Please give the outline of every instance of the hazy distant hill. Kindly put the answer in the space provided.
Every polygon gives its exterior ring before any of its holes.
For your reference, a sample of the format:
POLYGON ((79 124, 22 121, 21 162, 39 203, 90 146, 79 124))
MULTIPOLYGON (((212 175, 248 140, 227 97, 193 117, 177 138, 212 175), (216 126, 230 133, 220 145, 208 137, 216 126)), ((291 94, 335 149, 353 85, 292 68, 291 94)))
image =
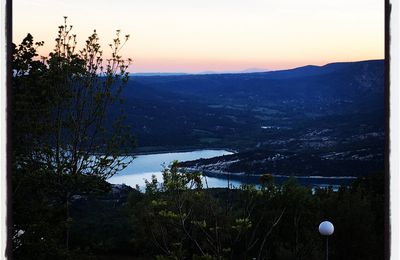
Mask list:
POLYGON ((125 99, 125 108, 138 140, 139 147, 157 150, 170 149, 215 147, 236 149, 241 151, 256 149, 266 149, 273 152, 279 151, 304 152, 311 154, 317 154, 333 152, 351 149, 353 142, 358 149, 369 149, 371 153, 363 151, 363 155, 354 152, 346 153, 351 157, 363 156, 379 163, 373 169, 382 167, 384 136, 384 60, 379 60, 357 62, 328 64, 324 66, 306 66, 289 70, 252 73, 196 75, 184 75, 131 77, 129 84, 123 94, 125 99))
POLYGON ((187 73, 178 73, 180 72, 175 73, 171 73, 155 72, 150 72, 146 73, 131 73, 130 75, 131 77, 144 76, 172 76, 183 75, 187 75, 187 73))
POLYGON ((126 92, 128 96, 136 91, 134 89, 142 88, 150 94, 177 94, 184 98, 203 98, 202 103, 222 102, 237 105, 248 105, 263 104, 270 99, 286 100, 291 98, 300 99, 305 99, 304 102, 315 102, 315 99, 349 98, 358 101, 361 94, 363 99, 369 96, 379 99, 383 93, 383 60, 373 61, 346 63, 333 63, 321 67, 313 66, 306 66, 290 70, 258 73, 236 74, 187 75, 156 77, 133 77, 126 92))
POLYGON ((268 69, 258 68, 250 68, 246 69, 237 71, 205 71, 198 73, 193 73, 196 74, 235 74, 252 73, 261 72, 265 72, 269 71, 268 69))

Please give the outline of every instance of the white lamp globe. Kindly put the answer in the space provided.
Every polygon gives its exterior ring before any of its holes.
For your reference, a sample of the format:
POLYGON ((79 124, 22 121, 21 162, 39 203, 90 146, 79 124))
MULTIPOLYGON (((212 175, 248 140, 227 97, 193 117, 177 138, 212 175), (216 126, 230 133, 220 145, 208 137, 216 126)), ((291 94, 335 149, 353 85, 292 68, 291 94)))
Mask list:
POLYGON ((329 236, 333 234, 334 232, 334 227, 332 223, 328 221, 323 221, 319 226, 319 231, 321 235, 325 236, 329 236))

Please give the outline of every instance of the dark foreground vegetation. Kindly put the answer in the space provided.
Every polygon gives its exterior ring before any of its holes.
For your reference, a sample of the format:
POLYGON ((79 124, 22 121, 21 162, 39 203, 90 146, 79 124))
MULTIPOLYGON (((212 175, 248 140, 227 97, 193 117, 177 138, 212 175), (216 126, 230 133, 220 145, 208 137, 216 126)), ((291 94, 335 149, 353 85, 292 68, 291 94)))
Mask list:
POLYGON ((76 50, 77 39, 65 17, 65 23, 58 27, 58 32, 53 51, 46 57, 39 57, 36 50, 45 43, 35 41, 29 33, 18 46, 13 44, 12 49, 12 83, 9 116, 12 129, 11 140, 12 152, 11 156, 12 182, 11 197, 13 209, 9 232, 13 245, 12 249, 15 259, 75 259, 70 237, 73 222, 70 207, 76 195, 89 195, 103 191, 107 184, 105 180, 128 165, 121 157, 127 147, 131 148, 134 144, 129 128, 123 121, 123 112, 111 114, 109 110, 110 106, 120 103, 120 94, 128 79, 127 67, 130 61, 122 58, 118 53, 129 36, 122 39, 118 30, 111 45, 111 57, 103 61, 102 50, 99 44, 99 37, 95 31, 87 39, 81 50, 76 50))
POLYGON ((350 187, 342 187, 336 193, 331 189, 319 189, 313 190, 297 184, 294 178, 278 187, 274 185, 272 176, 266 174, 259 182, 263 185, 260 189, 247 185, 237 189, 205 189, 201 187, 200 176, 186 173, 178 170, 176 163, 164 171, 164 184, 161 185, 154 180, 148 182, 144 193, 123 185, 111 186, 104 182, 102 193, 99 188, 97 195, 84 193, 75 194, 70 204, 71 216, 66 222, 63 214, 65 205, 57 204, 56 192, 42 187, 54 187, 55 175, 28 177, 15 198, 16 211, 14 217, 15 224, 26 233, 14 239, 15 259, 323 259, 325 250, 325 241, 318 231, 318 225, 323 220, 330 220, 335 226, 335 232, 330 239, 330 259, 383 259, 383 211, 383 177, 382 173, 366 178, 359 179, 350 187), (65 236, 66 224, 71 227, 69 249, 65 243, 65 236))

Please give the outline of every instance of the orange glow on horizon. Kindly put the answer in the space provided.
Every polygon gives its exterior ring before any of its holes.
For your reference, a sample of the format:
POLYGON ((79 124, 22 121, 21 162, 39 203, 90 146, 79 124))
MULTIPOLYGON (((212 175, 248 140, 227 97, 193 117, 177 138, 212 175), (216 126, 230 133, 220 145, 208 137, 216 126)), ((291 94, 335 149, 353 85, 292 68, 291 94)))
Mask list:
POLYGON ((308 65, 322 65, 333 62, 384 59, 384 0, 339 0, 331 1, 309 0, 229 0, 184 1, 176 0, 164 1, 158 0, 144 1, 134 0, 124 3, 123 8, 116 4, 111 4, 105 0, 89 1, 69 0, 60 0, 56 2, 48 0, 14 0, 13 5, 13 42, 18 44, 27 33, 31 33, 36 41, 45 41, 45 45, 37 51, 46 57, 53 47, 58 25, 63 23, 63 15, 68 15, 68 22, 74 25, 73 31, 78 35, 78 48, 95 27, 106 55, 108 43, 112 41, 116 29, 121 29, 122 34, 130 34, 131 38, 120 54, 124 57, 134 60, 130 72, 184 72, 193 73, 207 71, 239 71, 251 68, 274 70, 285 69, 308 65))

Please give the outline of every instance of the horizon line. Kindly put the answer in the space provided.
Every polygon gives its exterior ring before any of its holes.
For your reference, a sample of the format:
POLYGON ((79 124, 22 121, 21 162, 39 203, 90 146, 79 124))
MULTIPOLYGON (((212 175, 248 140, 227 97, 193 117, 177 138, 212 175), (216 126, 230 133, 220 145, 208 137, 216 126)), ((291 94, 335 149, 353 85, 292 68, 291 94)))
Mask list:
POLYGON ((379 59, 356 60, 354 61, 334 61, 326 63, 322 65, 308 64, 300 66, 278 69, 272 69, 252 67, 253 68, 246 68, 239 70, 204 70, 196 72, 172 71, 165 71, 133 72, 129 72, 129 75, 141 75, 146 76, 146 75, 150 76, 155 75, 167 75, 165 76, 172 75, 170 76, 177 75, 196 75, 219 74, 244 74, 257 73, 274 72, 292 70, 300 68, 309 67, 322 67, 333 64, 344 63, 354 63, 363 62, 380 61, 384 61, 386 58, 381 58, 379 59))

